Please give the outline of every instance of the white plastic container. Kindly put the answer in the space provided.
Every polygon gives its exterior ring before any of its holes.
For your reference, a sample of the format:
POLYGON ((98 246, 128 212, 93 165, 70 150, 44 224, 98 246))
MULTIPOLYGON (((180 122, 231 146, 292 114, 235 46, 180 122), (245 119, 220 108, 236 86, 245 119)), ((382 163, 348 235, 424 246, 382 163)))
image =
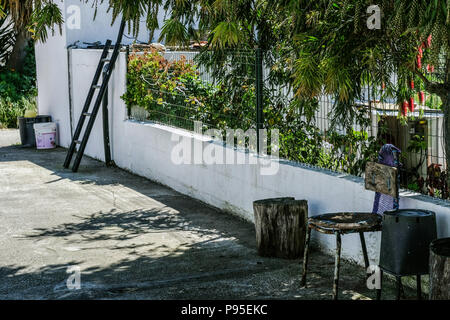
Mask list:
POLYGON ((36 143, 37 149, 51 149, 56 148, 56 138, 57 130, 56 123, 50 122, 45 123, 35 123, 33 126, 35 131, 36 143))

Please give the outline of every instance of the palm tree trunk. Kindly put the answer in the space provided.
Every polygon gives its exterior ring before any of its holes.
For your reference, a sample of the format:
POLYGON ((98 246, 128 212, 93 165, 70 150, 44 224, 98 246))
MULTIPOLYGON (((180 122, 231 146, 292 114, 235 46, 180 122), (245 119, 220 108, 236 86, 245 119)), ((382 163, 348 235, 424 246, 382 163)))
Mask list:
POLYGON ((26 57, 26 48, 30 39, 27 32, 22 30, 17 33, 16 38, 15 44, 12 51, 8 61, 6 65, 8 69, 12 69, 18 72, 22 72, 24 65, 24 61, 26 57))

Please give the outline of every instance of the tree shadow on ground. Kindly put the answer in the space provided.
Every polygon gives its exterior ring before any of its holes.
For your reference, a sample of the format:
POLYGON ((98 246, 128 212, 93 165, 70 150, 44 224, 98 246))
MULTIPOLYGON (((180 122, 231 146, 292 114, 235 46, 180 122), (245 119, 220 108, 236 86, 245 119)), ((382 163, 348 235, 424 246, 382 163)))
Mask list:
MULTIPOLYGON (((50 184, 67 179, 83 184, 104 185, 120 185, 133 190, 144 197, 157 199, 160 207, 151 209, 145 208, 128 211, 114 210, 97 212, 90 214, 73 216, 70 222, 44 228, 37 228, 21 237, 22 241, 48 241, 47 245, 62 253, 69 244, 76 251, 52 264, 43 266, 36 262, 28 266, 6 265, 0 268, 0 299, 232 299, 330 299, 333 271, 333 258, 313 252, 310 267, 309 286, 305 289, 300 288, 300 260, 291 261, 259 257, 256 251, 254 225, 172 191, 172 196, 154 196, 155 189, 164 189, 167 194, 167 188, 119 169, 106 168, 102 163, 86 157, 77 175, 62 167, 66 150, 60 149, 45 152, 17 147, 0 148, 0 161, 28 161, 51 171, 56 179, 45 183, 50 184), (81 290, 69 290, 65 284, 69 275, 66 271, 69 266, 81 266, 81 290), (159 240, 170 236, 174 243, 159 240)), ((351 298, 358 292, 368 296, 374 296, 365 286, 364 273, 360 267, 345 263, 342 270, 342 289, 354 289, 341 297, 351 298)))
MULTIPOLYGON (((31 240, 50 239, 78 245, 81 251, 96 250, 101 247, 104 256, 115 256, 114 251, 120 251, 120 256, 111 263, 91 264, 82 255, 69 263, 46 266, 30 272, 24 267, 10 266, 0 269, 0 275, 5 281, 0 287, 0 298, 89 299, 309 299, 330 299, 334 262, 332 258, 313 251, 307 288, 300 288, 300 260, 291 261, 259 257, 254 247, 241 245, 234 232, 224 231, 219 228, 208 228, 207 224, 169 211, 149 210, 138 210, 127 212, 112 211, 104 213, 100 212, 86 217, 80 217, 78 222, 66 223, 47 229, 36 229, 22 238, 31 240), (194 242, 179 242, 174 248, 157 241, 146 242, 146 236, 157 234, 165 235, 186 232, 195 236, 194 242), (72 265, 81 266, 82 276, 82 290, 68 290, 65 282, 69 275, 65 271, 72 265)), ((362 268, 344 262, 341 275, 341 299, 351 299, 360 296, 374 297, 374 292, 367 289, 362 268)), ((386 282, 385 298, 393 299, 393 285, 386 282)))

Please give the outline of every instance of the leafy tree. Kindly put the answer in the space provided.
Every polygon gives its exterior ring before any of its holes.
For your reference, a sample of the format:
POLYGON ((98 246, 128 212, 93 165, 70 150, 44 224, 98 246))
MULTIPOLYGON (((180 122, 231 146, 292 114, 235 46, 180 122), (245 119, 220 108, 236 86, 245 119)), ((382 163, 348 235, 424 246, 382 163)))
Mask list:
MULTIPOLYGON (((372 30, 367 27, 367 8, 375 3, 371 0, 280 0, 276 1, 260 0, 157 0, 151 1, 109 0, 115 18, 123 13, 127 21, 137 26, 140 17, 146 16, 149 28, 158 28, 157 13, 161 8, 167 10, 168 18, 163 27, 161 38, 169 42, 186 43, 200 34, 207 34, 210 45, 214 50, 213 63, 220 69, 226 49, 253 48, 257 45, 265 50, 271 71, 271 79, 293 86, 300 110, 310 117, 318 104, 300 102, 314 99, 323 94, 335 96, 334 121, 348 125, 356 116, 355 100, 362 99, 364 86, 370 86, 382 99, 395 98, 400 109, 407 104, 412 105, 411 97, 422 90, 440 97, 442 104, 441 108, 445 116, 446 161, 450 164, 450 55, 449 51, 450 37, 450 0, 380 0, 379 5, 382 14, 381 29, 372 30)), ((423 100, 423 94, 419 92, 419 99, 423 100)))
POLYGON ((292 75, 298 97, 314 97, 324 92, 336 96, 335 116, 341 120, 351 119, 355 111, 354 101, 362 98, 362 86, 369 85, 383 98, 394 97, 400 107, 418 91, 425 90, 440 97, 445 118, 446 161, 450 164, 450 55, 449 51, 450 11, 450 0, 386 0, 380 1, 382 24, 381 29, 370 30, 367 26, 367 8, 374 3, 369 0, 347 1, 349 0, 295 1, 284 1, 288 11, 296 14, 297 18, 291 37, 294 41, 292 48, 298 55, 294 63, 292 75))
POLYGON ((26 48, 30 39, 32 38, 43 41, 47 39, 49 27, 53 32, 55 24, 60 26, 63 22, 62 14, 57 5, 53 0, 0 0, 0 7, 6 10, 14 25, 15 33, 15 43, 12 50, 6 65, 9 68, 19 71, 23 71, 24 60, 26 56, 26 48))

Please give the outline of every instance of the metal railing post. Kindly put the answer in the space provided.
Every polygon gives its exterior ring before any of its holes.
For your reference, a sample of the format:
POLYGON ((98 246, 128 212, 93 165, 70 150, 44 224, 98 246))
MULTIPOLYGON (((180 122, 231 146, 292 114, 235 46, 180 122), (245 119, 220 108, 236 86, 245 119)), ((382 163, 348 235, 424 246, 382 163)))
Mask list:
POLYGON ((256 117, 257 149, 258 155, 261 150, 260 131, 263 127, 263 60, 262 51, 260 48, 256 48, 256 64, 255 68, 256 74, 256 117))

